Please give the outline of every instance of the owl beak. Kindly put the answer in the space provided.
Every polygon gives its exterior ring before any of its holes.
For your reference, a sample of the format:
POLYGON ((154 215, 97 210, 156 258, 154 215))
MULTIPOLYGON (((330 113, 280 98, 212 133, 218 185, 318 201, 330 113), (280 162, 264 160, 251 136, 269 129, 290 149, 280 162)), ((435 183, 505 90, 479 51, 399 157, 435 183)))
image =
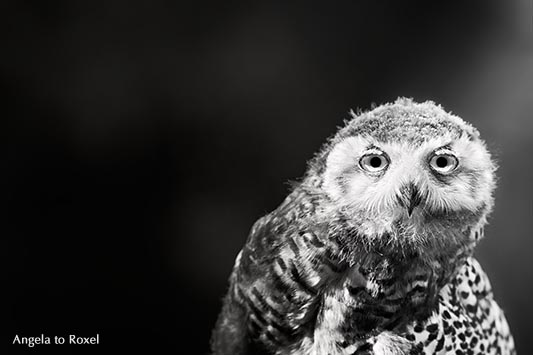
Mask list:
POLYGON ((411 217, 414 209, 416 207, 420 204, 422 199, 419 192, 417 187, 413 184, 410 184, 406 192, 407 192, 408 200, 407 208, 408 216, 411 217))

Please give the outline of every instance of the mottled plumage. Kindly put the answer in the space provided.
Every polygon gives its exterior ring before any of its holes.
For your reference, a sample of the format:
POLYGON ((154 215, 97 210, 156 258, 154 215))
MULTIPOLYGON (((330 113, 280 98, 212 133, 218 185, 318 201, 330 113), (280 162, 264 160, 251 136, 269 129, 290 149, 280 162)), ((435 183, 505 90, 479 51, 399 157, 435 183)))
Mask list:
POLYGON ((311 162, 305 176, 278 208, 255 223, 244 247, 237 257, 224 304, 213 334, 212 347, 215 355, 256 354, 301 355, 374 354, 378 355, 427 354, 514 354, 514 344, 503 313, 494 300, 488 278, 472 255, 493 205, 494 175, 495 167, 476 129, 432 102, 416 103, 408 99, 398 99, 395 103, 380 106, 368 112, 356 115, 328 141, 311 162))

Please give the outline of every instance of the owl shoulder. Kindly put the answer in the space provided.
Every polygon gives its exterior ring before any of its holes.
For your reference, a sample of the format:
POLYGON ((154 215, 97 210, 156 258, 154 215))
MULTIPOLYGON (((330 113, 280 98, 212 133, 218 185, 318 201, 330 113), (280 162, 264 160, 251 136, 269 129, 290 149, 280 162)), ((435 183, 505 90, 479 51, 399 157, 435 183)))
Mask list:
POLYGON ((293 235, 306 228, 308 219, 312 219, 312 215, 315 210, 315 202, 312 195, 302 188, 297 188, 292 191, 276 209, 257 220, 253 225, 243 248, 236 259, 235 268, 242 274, 251 276, 253 278, 267 270, 266 266, 270 265, 276 258, 279 254, 281 249, 288 243, 293 235))

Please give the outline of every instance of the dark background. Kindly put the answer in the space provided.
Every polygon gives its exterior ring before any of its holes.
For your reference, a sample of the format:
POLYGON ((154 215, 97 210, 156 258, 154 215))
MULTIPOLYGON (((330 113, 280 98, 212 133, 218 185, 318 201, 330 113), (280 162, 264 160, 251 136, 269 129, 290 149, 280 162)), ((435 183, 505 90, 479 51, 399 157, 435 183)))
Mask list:
POLYGON ((532 218, 533 87, 532 10, 531 1, 421 1, 267 2, 199 1, 195 2, 133 1, 80 2, 4 1, 0 6, 1 34, 2 140, 8 146, 1 150, 2 199, 6 206, 2 226, 3 296, 7 299, 2 336, 10 354, 25 347, 10 345, 15 334, 23 336, 79 334, 86 337, 100 333, 100 346, 38 346, 29 352, 82 353, 138 349, 154 353, 207 354, 210 332, 214 324, 233 262, 254 221, 280 203, 288 191, 287 182, 303 175, 305 163, 345 118, 350 107, 364 109, 405 95, 420 100, 432 99, 477 126, 500 163, 496 208, 477 254, 491 278, 497 298, 507 314, 521 355, 533 353, 533 338, 530 333, 533 258, 530 226, 532 218))

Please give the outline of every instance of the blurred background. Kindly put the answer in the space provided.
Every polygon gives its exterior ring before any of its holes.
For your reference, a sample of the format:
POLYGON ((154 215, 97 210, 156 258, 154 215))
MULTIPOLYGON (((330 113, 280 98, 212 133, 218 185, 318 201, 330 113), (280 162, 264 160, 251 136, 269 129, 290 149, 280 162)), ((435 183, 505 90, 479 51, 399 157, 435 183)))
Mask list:
MULTIPOLYGON (((2 194, 6 209, 1 242, 7 331, 2 331, 3 344, 11 344, 15 336, 100 335, 100 346, 41 347, 30 349, 34 352, 96 353, 108 348, 125 351, 139 349, 156 353, 205 354, 234 259, 255 220, 276 207, 288 192, 288 181, 301 177, 306 162, 348 116, 348 110, 391 101, 400 96, 434 100, 477 126, 500 164, 496 207, 477 254, 492 282, 497 298, 507 314, 520 354, 533 354, 531 331, 533 279, 532 237, 533 119, 532 1, 412 1, 266 2, 206 1, 190 2, 110 0, 105 2, 55 1, 3 1, 0 7, 2 46, 0 70, 3 95, 2 114, 2 194)), ((24 350, 23 346, 10 347, 9 354, 24 350)))

